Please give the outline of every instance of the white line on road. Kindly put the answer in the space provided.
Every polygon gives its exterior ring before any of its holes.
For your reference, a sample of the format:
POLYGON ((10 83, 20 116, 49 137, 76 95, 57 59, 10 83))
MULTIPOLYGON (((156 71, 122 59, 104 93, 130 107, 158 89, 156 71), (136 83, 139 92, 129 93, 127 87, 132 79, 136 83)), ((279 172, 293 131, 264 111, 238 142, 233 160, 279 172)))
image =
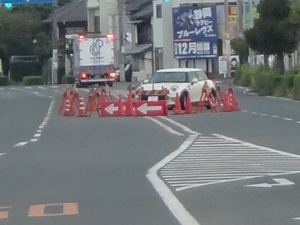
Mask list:
POLYGON ((293 121, 293 119, 289 118, 282 118, 285 120, 289 121, 293 121))
POLYGON ((34 138, 29 141, 31 142, 37 142, 38 140, 38 138, 34 138))
POLYGON ((276 115, 272 115, 272 118, 280 118, 280 117, 276 115))
POLYGON ((181 136, 185 135, 176 131, 170 127, 153 118, 151 117, 145 117, 145 118, 150 120, 157 124, 165 129, 169 132, 176 135, 181 136))
POLYGON ((147 177, 152 184, 155 189, 161 197, 169 209, 172 213, 177 219, 180 223, 182 225, 200 225, 195 219, 185 208, 179 201, 173 193, 167 186, 160 178, 157 174, 158 170, 164 166, 175 158, 189 147, 197 137, 197 135, 190 135, 187 139, 176 151, 164 158, 164 159, 148 170, 147 175, 147 177))
POLYGON ((41 136, 41 133, 38 133, 34 135, 34 138, 37 138, 41 136))
POLYGON ((18 147, 26 145, 28 142, 19 142, 18 144, 14 145, 14 147, 18 147))
POLYGON ((173 120, 172 119, 160 116, 159 118, 161 118, 167 121, 168 121, 173 124, 176 125, 181 128, 185 131, 191 134, 197 135, 201 135, 201 134, 197 132, 192 130, 186 126, 173 120))

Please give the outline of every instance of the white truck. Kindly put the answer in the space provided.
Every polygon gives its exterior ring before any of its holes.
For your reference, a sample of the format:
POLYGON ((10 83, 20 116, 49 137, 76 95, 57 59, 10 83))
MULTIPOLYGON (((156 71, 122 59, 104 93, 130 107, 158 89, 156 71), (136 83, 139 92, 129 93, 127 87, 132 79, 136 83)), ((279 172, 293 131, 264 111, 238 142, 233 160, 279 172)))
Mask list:
POLYGON ((106 37, 101 36, 96 34, 89 34, 85 35, 79 35, 73 42, 73 51, 74 61, 73 69, 76 82, 78 87, 85 87, 96 84, 113 86, 113 84, 116 80, 116 69, 114 63, 114 54, 113 41, 106 37))

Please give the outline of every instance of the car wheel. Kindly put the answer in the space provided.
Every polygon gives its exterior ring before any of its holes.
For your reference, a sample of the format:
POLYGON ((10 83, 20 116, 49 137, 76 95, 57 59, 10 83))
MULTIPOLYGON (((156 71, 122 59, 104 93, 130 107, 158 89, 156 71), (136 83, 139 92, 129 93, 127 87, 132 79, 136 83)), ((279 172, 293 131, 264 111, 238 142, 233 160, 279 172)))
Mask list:
POLYGON ((180 97, 181 109, 184 110, 186 109, 187 99, 187 93, 183 93, 183 95, 182 93, 180 97))

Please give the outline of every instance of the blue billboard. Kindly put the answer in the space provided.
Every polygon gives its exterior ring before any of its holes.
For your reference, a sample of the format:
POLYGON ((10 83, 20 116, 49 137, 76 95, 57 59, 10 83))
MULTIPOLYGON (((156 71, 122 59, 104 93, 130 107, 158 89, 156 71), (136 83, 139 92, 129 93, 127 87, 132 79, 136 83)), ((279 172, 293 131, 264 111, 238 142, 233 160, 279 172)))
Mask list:
POLYGON ((218 32, 217 21, 217 17, 216 6, 203 7, 197 6, 193 6, 189 7, 185 7, 173 8, 173 32, 174 54, 175 58, 179 59, 200 58, 210 58, 217 57, 218 32))
POLYGON ((0 4, 10 3, 13 4, 53 4, 55 0, 0 0, 0 4))

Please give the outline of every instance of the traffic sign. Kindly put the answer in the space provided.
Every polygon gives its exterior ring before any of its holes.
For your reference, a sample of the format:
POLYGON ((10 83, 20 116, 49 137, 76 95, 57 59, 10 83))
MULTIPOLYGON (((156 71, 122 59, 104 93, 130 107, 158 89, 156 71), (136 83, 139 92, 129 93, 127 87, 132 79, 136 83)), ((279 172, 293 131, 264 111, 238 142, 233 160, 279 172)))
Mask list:
POLYGON ((55 0, 0 0, 0 4, 6 4, 8 3, 13 5, 20 4, 50 4, 54 3, 55 0))

